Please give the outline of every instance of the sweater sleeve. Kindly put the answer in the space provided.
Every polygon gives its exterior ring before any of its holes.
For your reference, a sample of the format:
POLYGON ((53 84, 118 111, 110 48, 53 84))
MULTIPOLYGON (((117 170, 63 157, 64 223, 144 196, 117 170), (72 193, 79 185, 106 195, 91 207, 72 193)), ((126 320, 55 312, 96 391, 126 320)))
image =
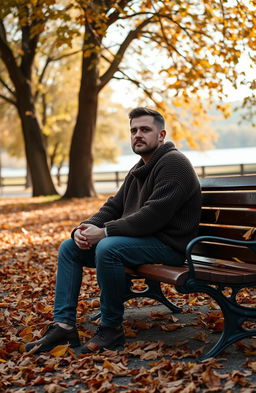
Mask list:
POLYGON ((106 222, 105 223, 107 230, 108 236, 136 236, 136 237, 153 235, 164 228, 170 221, 189 196, 189 191, 184 189, 183 185, 179 182, 177 176, 173 179, 168 173, 164 167, 156 177, 154 186, 150 196, 140 209, 128 216, 106 222))
MULTIPOLYGON (((123 189, 124 185, 122 185, 119 190, 115 195, 110 197, 100 209, 100 210, 88 219, 84 221, 83 221, 79 224, 92 224, 98 226, 99 228, 103 228, 105 222, 110 220, 114 220, 120 217, 122 213, 122 209, 123 203, 122 204, 123 196, 123 189)), ((74 234, 76 230, 79 227, 75 227, 72 231, 71 233, 71 237, 74 241, 74 234)))
POLYGON ((82 221, 82 223, 91 224, 95 225, 101 228, 104 227, 105 222, 112 220, 115 220, 121 217, 123 209, 123 194, 124 184, 123 184, 115 195, 110 197, 104 204, 97 213, 96 213, 88 219, 84 221, 82 221))

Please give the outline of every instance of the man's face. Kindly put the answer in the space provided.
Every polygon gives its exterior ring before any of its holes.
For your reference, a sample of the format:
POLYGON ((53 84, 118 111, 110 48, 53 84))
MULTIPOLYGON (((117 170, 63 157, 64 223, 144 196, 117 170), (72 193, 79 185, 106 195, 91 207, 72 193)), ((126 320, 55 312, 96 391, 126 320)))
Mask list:
POLYGON ((136 118, 132 119, 130 131, 131 131, 131 146, 134 152, 142 157, 145 162, 149 160, 153 153, 163 142, 166 134, 165 130, 161 130, 158 125, 154 121, 154 117, 147 115, 143 116, 136 118))

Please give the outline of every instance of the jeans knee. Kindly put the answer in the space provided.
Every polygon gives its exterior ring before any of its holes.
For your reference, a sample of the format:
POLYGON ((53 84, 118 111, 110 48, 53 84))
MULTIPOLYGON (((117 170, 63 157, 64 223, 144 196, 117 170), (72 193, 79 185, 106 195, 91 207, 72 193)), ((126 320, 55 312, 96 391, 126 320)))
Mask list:
POLYGON ((100 240, 97 245, 95 251, 96 260, 97 259, 101 259, 108 253, 110 249, 109 244, 109 239, 105 238, 101 240, 100 240))
POLYGON ((118 252, 119 247, 116 241, 115 237, 108 237, 103 239, 97 244, 95 252, 95 257, 97 267, 105 265, 116 263, 120 262, 120 255, 119 250, 118 252))
POLYGON ((74 250, 74 241, 71 239, 67 239, 62 242, 59 248, 59 258, 61 259, 67 257, 68 254, 69 256, 71 252, 72 254, 72 250, 74 250))

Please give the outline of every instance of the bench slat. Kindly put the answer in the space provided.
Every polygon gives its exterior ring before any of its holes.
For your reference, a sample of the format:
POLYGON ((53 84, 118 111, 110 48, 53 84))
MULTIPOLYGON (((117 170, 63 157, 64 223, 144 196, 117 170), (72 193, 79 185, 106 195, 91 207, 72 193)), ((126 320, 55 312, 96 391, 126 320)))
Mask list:
POLYGON ((256 209, 247 210, 221 209, 207 209, 203 208, 201 218, 201 223, 209 223, 226 225, 247 226, 256 226, 256 209))
POLYGON ((235 257, 243 262, 249 262, 256 265, 256 252, 253 251, 245 247, 241 247, 230 245, 221 244, 213 243, 201 243, 196 245, 193 249, 193 254, 200 255, 207 257, 223 259, 230 260, 236 260, 235 257))
POLYGON ((213 192, 209 193, 203 193, 203 195, 202 200, 203 198, 202 204, 205 206, 217 206, 222 207, 229 206, 240 206, 255 207, 256 209, 256 192, 228 192, 216 193, 213 192))
POLYGON ((211 177, 200 179, 200 182, 202 190, 241 190, 245 189, 250 190, 250 189, 255 190, 256 180, 256 175, 247 175, 241 176, 237 175, 239 176, 231 176, 215 177, 211 177))
POLYGON ((256 238, 256 226, 254 232, 253 229, 254 227, 241 228, 237 228, 224 226, 200 225, 199 230, 199 236, 216 236, 230 238, 237 240, 248 240, 244 236, 251 228, 251 233, 249 241, 250 240, 255 240, 256 238))

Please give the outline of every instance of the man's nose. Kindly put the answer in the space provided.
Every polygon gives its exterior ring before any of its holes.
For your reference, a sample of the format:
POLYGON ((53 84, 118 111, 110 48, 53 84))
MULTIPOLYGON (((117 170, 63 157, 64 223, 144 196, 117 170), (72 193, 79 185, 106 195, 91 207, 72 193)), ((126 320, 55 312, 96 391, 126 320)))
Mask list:
POLYGON ((135 135, 133 136, 137 137, 141 137, 142 136, 142 132, 141 129, 137 129, 135 135))

